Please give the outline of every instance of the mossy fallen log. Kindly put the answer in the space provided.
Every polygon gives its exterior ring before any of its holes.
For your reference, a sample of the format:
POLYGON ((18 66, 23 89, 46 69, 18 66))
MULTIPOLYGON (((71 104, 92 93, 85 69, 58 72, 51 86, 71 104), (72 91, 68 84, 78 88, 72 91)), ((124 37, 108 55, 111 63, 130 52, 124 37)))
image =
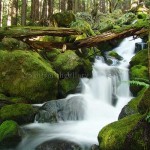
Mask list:
POLYGON ((99 35, 89 37, 85 39, 75 41, 75 43, 73 44, 77 45, 75 46, 79 48, 86 47, 91 47, 107 41, 116 40, 114 39, 119 39, 131 36, 137 36, 143 34, 147 34, 148 30, 149 29, 145 29, 139 28, 141 29, 130 29, 123 31, 119 33, 111 32, 110 31, 108 32, 103 33, 99 35))
POLYGON ((64 44, 66 47, 65 49, 68 49, 75 50, 79 48, 86 47, 92 47, 97 45, 101 43, 106 43, 104 42, 111 41, 117 39, 124 38, 130 36, 138 36, 147 34, 148 30, 143 28, 141 29, 131 29, 123 31, 119 33, 111 32, 106 32, 102 34, 94 36, 89 37, 81 40, 78 40, 72 43, 58 42, 53 42, 37 41, 33 41, 27 40, 26 43, 32 48, 38 50, 36 49, 41 49, 49 51, 50 50, 54 48, 64 49, 63 48, 64 44))
POLYGON ((72 35, 80 35, 83 33, 80 31, 78 31, 74 29, 69 28, 65 28, 49 27, 8 27, 4 28, 1 28, 0 31, 0 38, 2 39, 4 37, 8 37, 20 39, 36 37, 37 36, 43 36, 47 35, 52 36, 60 36, 60 37, 72 35))

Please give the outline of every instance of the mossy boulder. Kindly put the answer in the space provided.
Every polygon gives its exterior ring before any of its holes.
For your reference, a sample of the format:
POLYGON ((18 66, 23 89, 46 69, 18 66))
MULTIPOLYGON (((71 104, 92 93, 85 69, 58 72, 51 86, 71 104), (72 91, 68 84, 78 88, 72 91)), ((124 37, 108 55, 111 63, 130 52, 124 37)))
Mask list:
POLYGON ((17 50, 12 52, 4 51, 0 50, 0 63, 1 61, 0 70, 0 87, 3 91, 6 96, 17 97, 22 97, 28 101, 28 103, 37 103, 56 98, 57 94, 58 75, 57 74, 52 68, 50 64, 43 59, 40 55, 35 52, 17 50))
POLYGON ((74 51, 68 50, 64 53, 62 53, 57 56, 55 60, 52 64, 55 70, 59 75, 61 79, 68 78, 74 78, 87 77, 91 76, 92 69, 92 65, 90 61, 86 59, 80 58, 74 51))
POLYGON ((59 87, 58 91, 59 95, 58 93, 59 97, 63 98, 67 96, 68 94, 72 94, 76 92, 76 87, 78 86, 79 82, 79 78, 66 78, 68 79, 63 79, 59 81, 59 87))
POLYGON ((127 135, 136 125, 141 119, 143 117, 139 114, 134 114, 119 120, 119 121, 114 122, 106 126, 100 131, 98 136, 99 144, 99 149, 106 150, 121 150, 125 149, 125 147, 124 143, 127 135))
POLYGON ((23 42, 13 38, 3 38, 1 43, 1 47, 4 48, 8 50, 16 50, 17 49, 26 50, 30 47, 28 45, 23 42))
MULTIPOLYGON (((146 96, 144 96, 147 90, 148 90, 147 88, 143 88, 138 94, 137 97, 134 98, 130 100, 132 101, 129 101, 127 105, 124 106, 119 115, 119 119, 121 119, 127 116, 141 112, 143 109, 140 110, 139 107, 142 107, 140 106, 144 105, 143 107, 145 108, 145 99, 144 97, 146 96), (144 101, 143 102, 143 103, 140 102, 144 101)), ((148 111, 147 110, 146 108, 144 112, 148 111)))
POLYGON ((51 17, 51 22, 53 26, 56 26, 61 27, 59 26, 64 27, 69 27, 71 23, 72 22, 76 20, 75 15, 71 12, 61 12, 59 13, 53 14, 51 17))
POLYGON ((136 54, 132 59, 130 62, 130 68, 136 65, 148 66, 148 50, 146 49, 144 50, 142 50, 137 53, 136 54))
MULTIPOLYGON (((146 50, 142 50, 137 53, 136 54, 132 59, 130 62, 130 69, 129 71, 130 79, 134 81, 138 81, 148 83, 149 79, 148 74, 148 50, 144 49, 146 50)), ((136 96, 138 92, 142 89, 142 86, 136 85, 135 84, 131 84, 130 87, 130 89, 133 95, 136 96)))
POLYGON ((77 20, 74 22, 72 22, 70 27, 73 28, 74 28, 81 31, 87 35, 90 36, 94 36, 95 34, 93 30, 91 28, 90 24, 87 22, 83 20, 77 20))
POLYGON ((118 60, 123 60, 123 57, 118 54, 118 53, 114 51, 110 51, 109 53, 108 51, 108 56, 109 56, 113 57, 118 60))
POLYGON ((67 96, 67 94, 69 94, 73 92, 75 92, 77 86, 79 82, 79 79, 82 78, 87 77, 91 77, 92 71, 92 63, 87 59, 79 57, 74 51, 68 50, 56 56, 55 61, 52 62, 54 69, 59 75, 60 80, 59 81, 58 89, 59 93, 58 96, 59 98, 63 98, 67 96))
POLYGON ((146 89, 145 93, 144 93, 140 102, 139 101, 137 108, 138 106, 138 111, 143 114, 147 112, 149 110, 150 112, 150 87, 147 89, 146 89))
POLYGON ((61 50, 59 49, 53 49, 50 51, 46 52, 46 55, 49 61, 51 62, 55 61, 56 57, 60 54, 61 54, 61 50))
POLYGON ((1 122, 7 120, 13 120, 17 122, 19 124, 23 124, 33 122, 34 120, 35 113, 37 112, 37 109, 32 107, 30 104, 10 104, 12 105, 7 105, 1 108, 0 111, 0 120, 1 122))
POLYGON ((123 149, 127 149, 126 148, 130 150, 149 150, 150 148, 150 125, 145 119, 145 115, 136 125, 127 135, 124 143, 124 147, 126 147, 123 149))
POLYGON ((11 147, 11 148, 16 146, 21 140, 21 130, 18 124, 15 122, 11 120, 8 120, 4 122, 0 125, 0 149, 3 149, 4 147, 6 148, 11 147))

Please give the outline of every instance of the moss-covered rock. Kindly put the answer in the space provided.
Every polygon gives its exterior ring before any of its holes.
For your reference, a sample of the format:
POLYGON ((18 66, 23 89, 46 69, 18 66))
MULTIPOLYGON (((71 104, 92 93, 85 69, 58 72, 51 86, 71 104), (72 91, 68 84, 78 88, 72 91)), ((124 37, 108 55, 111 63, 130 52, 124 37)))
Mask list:
POLYGON ((62 13, 57 13, 52 15, 51 20, 52 25, 54 26, 69 27, 71 23, 72 22, 76 20, 75 17, 75 15, 71 12, 60 12, 62 13))
POLYGON ((84 76, 88 77, 91 76, 92 66, 92 65, 89 60, 84 59, 79 57, 74 51, 68 50, 64 53, 62 53, 58 55, 53 63, 52 63, 56 72, 61 76, 59 77, 63 79, 66 78, 75 78, 86 77, 84 76))
POLYGON ((145 115, 136 125, 127 135, 124 143, 124 147, 125 147, 130 150, 149 150, 150 148, 150 125, 147 121, 146 123, 145 117, 145 115))
POLYGON ((130 76, 131 80, 134 80, 136 78, 140 78, 147 79, 147 81, 149 77, 148 76, 148 67, 140 65, 137 65, 133 66, 130 70, 130 76))
POLYGON ((144 50, 142 50, 137 53, 136 54, 132 59, 130 62, 130 68, 136 65, 148 66, 148 50, 146 49, 144 50))
POLYGON ((92 29, 90 24, 87 22, 83 20, 77 20, 74 22, 72 22, 70 27, 78 30, 83 32, 83 34, 81 35, 76 36, 72 36, 71 35, 70 40, 75 40, 73 39, 77 40, 86 38, 88 36, 92 36, 96 35, 92 29))
POLYGON ((127 134, 132 130, 142 117, 142 116, 138 114, 135 114, 124 118, 120 120, 110 124, 106 126, 100 131, 98 136, 99 144, 99 149, 106 150, 123 150, 124 148, 124 144, 127 134))
MULTIPOLYGON (((119 119, 121 119, 127 116, 141 112, 138 107, 141 107, 141 105, 139 105, 143 99, 143 103, 144 101, 145 103, 144 99, 145 100, 144 96, 146 91, 149 90, 147 88, 143 88, 138 94, 138 96, 132 99, 131 98, 131 102, 130 100, 127 105, 124 106, 119 115, 119 119)), ((146 108, 145 111, 143 112, 146 112, 146 108)))
POLYGON ((37 103, 56 98, 57 94, 57 90, 58 76, 56 72, 52 69, 50 64, 45 61, 40 55, 34 52, 17 50, 12 52, 4 51, 0 50, 0 63, 1 61, 0 70, 1 74, 0 75, 0 87, 3 91, 5 95, 8 95, 12 97, 22 97, 28 101, 28 103, 37 103))
POLYGON ((146 88, 146 91, 143 95, 141 101, 139 102, 137 108, 138 106, 138 111, 143 114, 147 112, 148 111, 150 111, 150 86, 147 90, 146 88))
POLYGON ((54 49, 48 52, 46 52, 46 55, 49 61, 52 62, 54 61, 59 54, 61 54, 61 50, 59 49, 54 49))
POLYGON ((108 51, 108 56, 114 57, 114 58, 118 60, 122 60, 124 58, 118 54, 118 53, 114 51, 110 51, 109 53, 108 51))
POLYGON ((32 122, 34 121, 34 117, 36 112, 37 112, 37 109, 33 108, 30 104, 10 104, 12 105, 7 105, 1 108, 0 111, 0 120, 1 122, 7 120, 13 120, 20 124, 22 124, 32 122))
POLYGON ((21 129, 20 129, 18 124, 15 122, 10 120, 8 121, 3 122, 0 126, 0 149, 3 149, 5 147, 11 147, 12 149, 13 145, 15 147, 21 140, 21 129))
POLYGON ((8 50, 16 50, 17 49, 26 50, 30 47, 26 44, 25 43, 13 38, 3 38, 1 43, 1 47, 8 50))
POLYGON ((63 79, 59 81, 59 86, 58 93, 59 97, 63 98, 62 97, 64 98, 65 97, 69 94, 71 94, 75 93, 76 89, 76 87, 77 87, 79 82, 79 78, 66 78, 68 79, 63 79))

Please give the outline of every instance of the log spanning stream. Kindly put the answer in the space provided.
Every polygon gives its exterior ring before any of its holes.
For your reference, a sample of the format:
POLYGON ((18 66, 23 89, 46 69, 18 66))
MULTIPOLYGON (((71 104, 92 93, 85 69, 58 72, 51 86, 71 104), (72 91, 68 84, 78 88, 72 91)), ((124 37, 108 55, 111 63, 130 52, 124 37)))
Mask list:
POLYGON ((102 58, 96 56, 95 62, 93 65, 93 75, 91 79, 85 78, 81 79, 82 92, 77 94, 70 95, 61 101, 65 103, 64 110, 69 108, 68 113, 63 113, 65 119, 67 117, 66 121, 61 121, 57 123, 37 123, 37 122, 23 126, 26 131, 26 135, 22 141, 15 150, 34 150, 37 146, 46 141, 57 139, 62 139, 75 142, 83 147, 83 149, 87 150, 90 146, 94 144, 98 144, 97 138, 99 130, 110 122, 116 121, 120 112, 122 108, 131 98, 128 82, 124 82, 129 80, 128 74, 128 70, 127 68, 130 60, 134 54, 135 44, 137 42, 141 42, 141 39, 134 40, 130 37, 125 39, 120 45, 120 46, 115 49, 124 59, 118 64, 114 63, 115 65, 109 66, 103 62, 102 58), (79 103, 79 105, 76 104, 79 103), (113 104, 116 103, 116 105, 113 104))

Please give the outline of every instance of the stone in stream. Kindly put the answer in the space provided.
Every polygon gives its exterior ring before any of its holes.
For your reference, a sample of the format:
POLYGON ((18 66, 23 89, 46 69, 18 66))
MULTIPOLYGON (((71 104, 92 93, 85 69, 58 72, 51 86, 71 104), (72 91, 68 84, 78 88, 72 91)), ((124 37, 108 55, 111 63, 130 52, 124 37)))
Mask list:
POLYGON ((36 150, 82 150, 81 146, 80 146, 77 144, 73 142, 63 140, 57 139, 53 139, 55 140, 48 141, 43 143, 36 147, 36 150))
POLYGON ((60 121, 73 120, 82 120, 84 116, 84 101, 82 97, 80 96, 74 96, 69 98, 63 99, 50 101, 45 103, 40 109, 37 115, 36 116, 36 121, 41 122, 50 122, 52 123, 60 121))

